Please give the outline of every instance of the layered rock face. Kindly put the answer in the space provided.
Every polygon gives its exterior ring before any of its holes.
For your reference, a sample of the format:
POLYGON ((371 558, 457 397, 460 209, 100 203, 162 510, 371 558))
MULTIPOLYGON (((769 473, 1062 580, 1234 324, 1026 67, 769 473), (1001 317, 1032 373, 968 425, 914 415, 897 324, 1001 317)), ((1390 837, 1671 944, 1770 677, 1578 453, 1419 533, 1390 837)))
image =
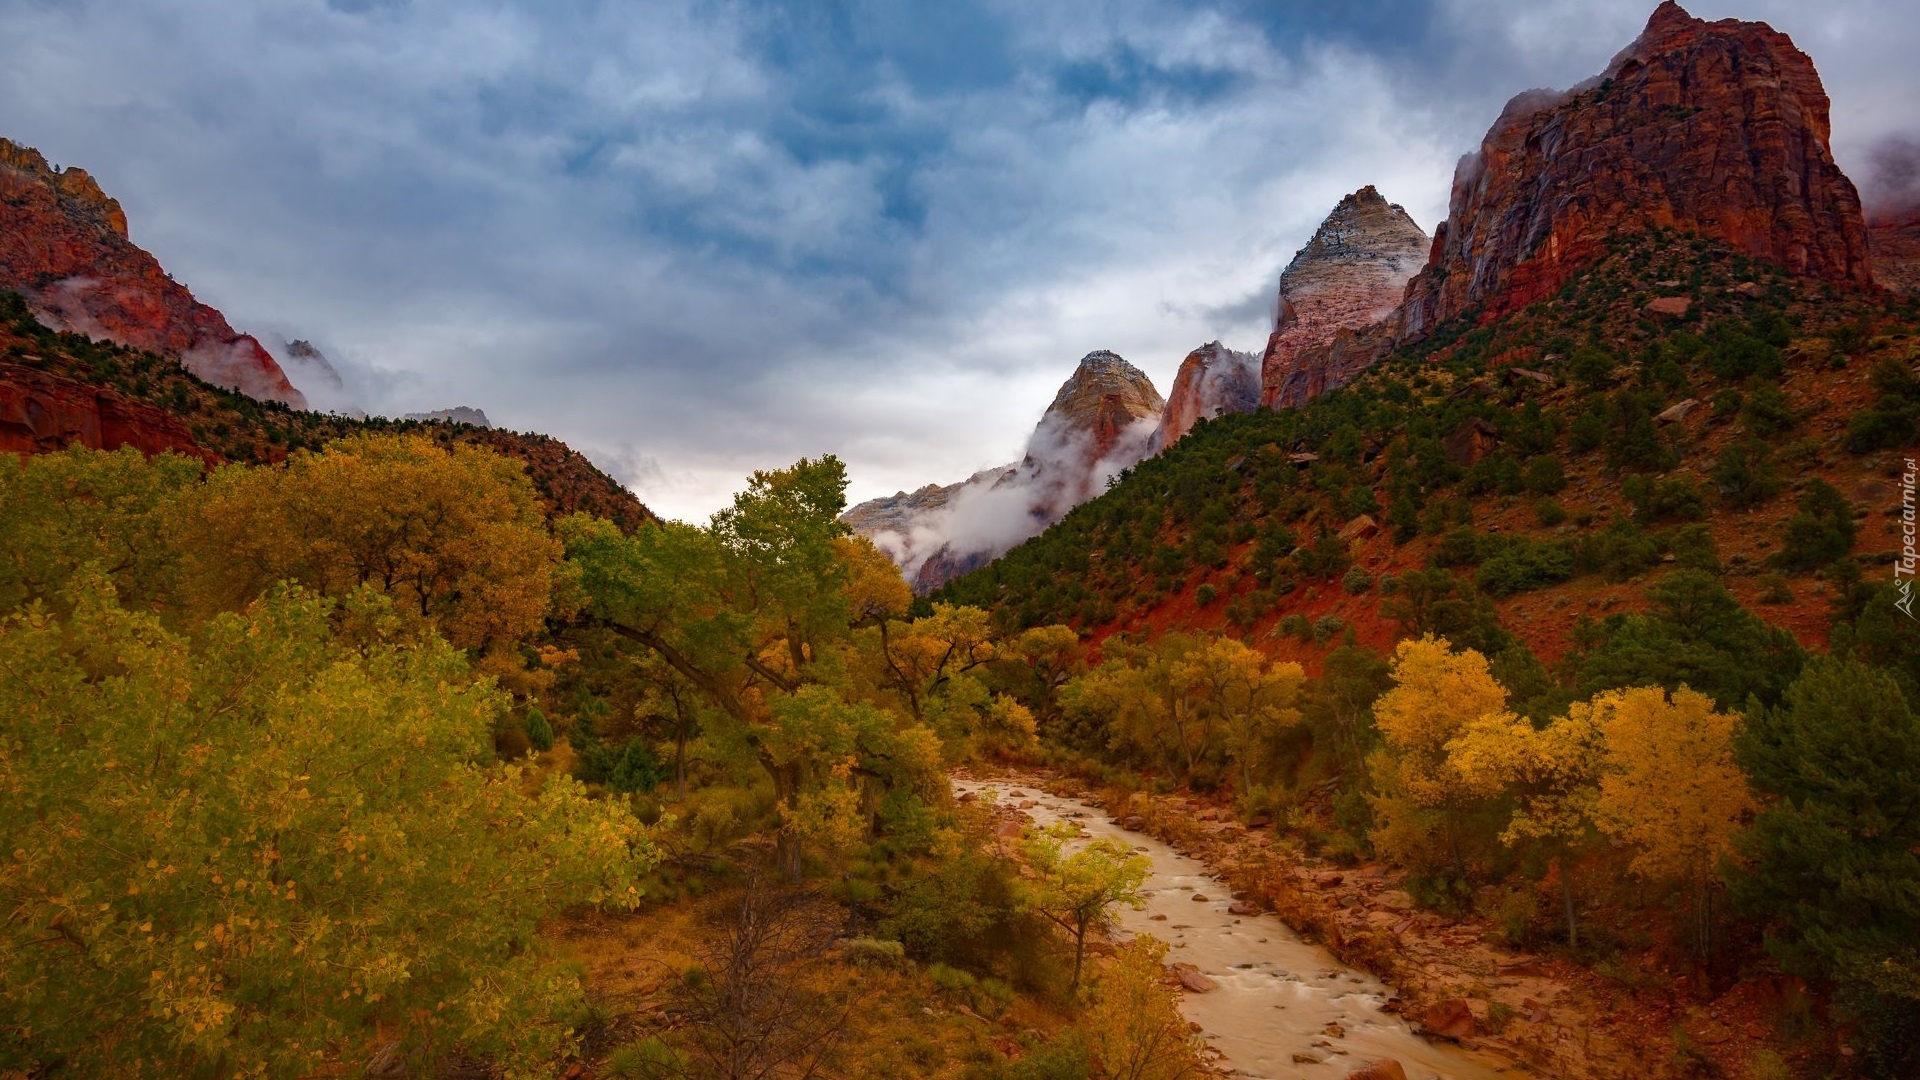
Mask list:
POLYGON ((27 454, 55 452, 75 445, 110 451, 129 445, 150 456, 170 450, 216 463, 220 458, 197 445, 181 419, 155 406, 129 400, 118 393, 19 365, 0 364, 0 452, 27 454))
POLYGON ((1184 436, 1198 420, 1230 413, 1252 412, 1259 406, 1261 397, 1260 356, 1228 349, 1215 340, 1189 353, 1182 363, 1167 397, 1166 405, 1151 443, 1150 452, 1158 452, 1184 436))
POLYGON ((1166 404, 1145 374, 1117 355, 1102 349, 1083 358, 1036 426, 1021 462, 977 473, 962 484, 932 485, 863 503, 847 511, 841 519, 892 556, 916 591, 923 594, 992 560, 1010 547, 1041 532, 1075 506, 1102 492, 1109 478, 1148 454, 1166 404))
POLYGON ((1260 402, 1270 407, 1297 407, 1309 399, 1348 382, 1375 359, 1375 351, 1357 347, 1354 334, 1389 318, 1402 301, 1408 281, 1424 267, 1432 242, 1400 205, 1390 203, 1369 185, 1342 200, 1280 276, 1277 321, 1261 360, 1260 402), (1343 333, 1349 336, 1345 344, 1335 348, 1343 333))
POLYGON ((253 397, 305 408, 305 399, 259 342, 234 330, 219 311, 198 302, 186 288, 171 279, 152 256, 131 242, 124 212, 83 169, 53 170, 38 152, 0 138, 0 288, 21 292, 47 325, 172 356, 207 382, 232 388, 253 397))
POLYGON ((1641 37, 1616 57, 1603 75, 1562 95, 1538 90, 1517 96, 1456 172, 1448 221, 1437 230, 1430 264, 1410 286, 1396 334, 1400 341, 1420 340, 1446 319, 1477 309, 1488 317, 1525 306, 1552 293, 1580 268, 1603 254, 1607 236, 1665 226, 1701 233, 1800 275, 1864 286, 1873 281, 1858 192, 1835 164, 1829 145, 1829 102, 1812 62, 1786 36, 1761 23, 1699 20, 1669 1, 1657 8, 1641 37))

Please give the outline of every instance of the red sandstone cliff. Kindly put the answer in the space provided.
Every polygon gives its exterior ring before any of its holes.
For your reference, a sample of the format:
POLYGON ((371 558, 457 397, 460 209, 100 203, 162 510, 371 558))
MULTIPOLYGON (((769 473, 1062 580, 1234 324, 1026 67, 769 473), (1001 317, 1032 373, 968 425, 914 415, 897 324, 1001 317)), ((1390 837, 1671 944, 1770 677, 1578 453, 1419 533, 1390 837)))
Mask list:
POLYGON ((111 451, 128 445, 150 455, 171 450, 216 464, 221 457, 198 446, 180 419, 155 406, 130 400, 113 391, 15 364, 0 364, 0 453, 51 453, 74 445, 111 451))
POLYGON ((1812 62, 1787 37, 1763 23, 1698 20, 1670 1, 1658 7, 1640 38, 1618 55, 1601 77, 1564 94, 1535 91, 1517 96, 1456 173, 1448 221, 1437 230, 1429 265, 1409 286, 1398 328, 1399 340, 1418 340, 1449 318, 1478 309, 1491 316, 1544 298, 1602 253, 1609 235, 1666 226, 1705 234, 1794 273, 1841 283, 1871 285, 1867 238, 1857 191, 1835 164, 1829 146, 1829 102, 1812 62))
POLYGON ((236 389, 250 396, 305 408, 305 399, 256 339, 236 332, 220 312, 195 300, 187 288, 172 280, 151 255, 131 242, 124 212, 82 168, 52 169, 39 152, 0 138, 0 287, 25 294, 43 323, 170 356, 208 382, 236 389))
POLYGON ((1230 413, 1253 412, 1260 404, 1260 358, 1253 354, 1231 350, 1214 340, 1188 354, 1178 371, 1150 447, 1150 453, 1157 453, 1186 434, 1198 420, 1230 413))
POLYGON ((1261 361, 1261 402, 1271 407, 1297 407, 1309 399, 1348 382, 1377 357, 1370 344, 1377 335, 1353 336, 1391 316, 1405 295, 1407 282, 1421 269, 1430 250, 1430 239, 1399 205, 1390 203, 1369 185, 1342 200, 1281 275, 1276 325, 1261 361))

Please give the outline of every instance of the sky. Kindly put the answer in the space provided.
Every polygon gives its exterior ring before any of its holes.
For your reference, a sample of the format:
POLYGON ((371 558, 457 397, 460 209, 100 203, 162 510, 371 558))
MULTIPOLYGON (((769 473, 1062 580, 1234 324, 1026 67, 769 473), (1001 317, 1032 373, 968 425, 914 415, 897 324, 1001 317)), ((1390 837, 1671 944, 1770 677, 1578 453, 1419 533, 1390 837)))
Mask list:
MULTIPOLYGON (((335 362, 345 390, 310 389, 318 403, 390 415, 460 405, 481 407, 497 425, 563 437, 666 516, 703 521, 756 471, 831 452, 848 464, 853 502, 1015 460, 1045 405, 1085 352, 1111 348, 1147 372, 1164 394, 1184 354, 1210 339, 1248 350, 1265 344, 1279 271, 1343 195, 1371 183, 1430 231, 1443 216, 1452 168, 1517 92, 1568 86, 1594 74, 1644 26, 1652 0, 1393 0, 1178 3, 1159 0, 773 0, 769 2, 526 0, 0 0, 0 134, 92 172, 127 211, 133 237, 200 297, 267 344, 309 339, 335 362)), ((1906 0, 1715 0, 1688 5, 1694 15, 1769 20, 1813 56, 1833 100, 1835 156, 1863 187, 1890 141, 1920 137, 1920 6, 1906 0)))

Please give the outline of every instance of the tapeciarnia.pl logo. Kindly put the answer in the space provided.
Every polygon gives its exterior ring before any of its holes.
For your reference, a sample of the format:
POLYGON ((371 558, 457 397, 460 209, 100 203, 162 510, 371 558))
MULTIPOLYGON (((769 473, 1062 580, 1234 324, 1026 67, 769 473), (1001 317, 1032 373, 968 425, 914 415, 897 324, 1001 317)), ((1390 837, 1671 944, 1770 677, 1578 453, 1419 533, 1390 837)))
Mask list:
POLYGON ((1902 548, 1900 557, 1895 564, 1895 584, 1898 595, 1894 605, 1911 618, 1916 618, 1913 608, 1913 583, 1916 570, 1916 516, 1915 493, 1916 471, 1916 459, 1907 458, 1902 476, 1902 548))

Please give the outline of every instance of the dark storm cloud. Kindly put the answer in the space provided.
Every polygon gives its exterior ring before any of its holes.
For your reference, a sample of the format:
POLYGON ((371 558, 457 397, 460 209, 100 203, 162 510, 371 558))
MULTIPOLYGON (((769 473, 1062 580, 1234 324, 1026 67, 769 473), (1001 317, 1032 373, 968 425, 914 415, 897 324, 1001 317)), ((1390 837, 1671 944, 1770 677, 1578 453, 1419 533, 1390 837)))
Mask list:
MULTIPOLYGON (((1590 76, 1638 31, 1652 5, 1553 0, 1321 3, 1060 0, 1054 3, 592 2, 466 4, 452 0, 91 0, 57 3, 0 0, 0 132, 92 170, 127 207, 135 236, 196 292, 263 337, 319 341, 366 409, 394 413, 470 403, 509 425, 551 431, 594 455, 667 513, 697 517, 719 505, 745 472, 828 450, 849 459, 859 497, 961 476, 1010 458, 1076 358, 1097 347, 1118 350, 1166 387, 1181 356, 1210 338, 1253 349, 1265 338, 1276 274, 1341 195, 1372 182, 1430 230, 1443 213, 1451 167, 1516 91, 1590 76)), ((1915 80, 1903 55, 1918 28, 1910 5, 1881 0, 1701 5, 1699 15, 1767 18, 1793 33, 1828 78, 1842 163, 1860 172, 1872 145, 1914 127, 1915 80)))

